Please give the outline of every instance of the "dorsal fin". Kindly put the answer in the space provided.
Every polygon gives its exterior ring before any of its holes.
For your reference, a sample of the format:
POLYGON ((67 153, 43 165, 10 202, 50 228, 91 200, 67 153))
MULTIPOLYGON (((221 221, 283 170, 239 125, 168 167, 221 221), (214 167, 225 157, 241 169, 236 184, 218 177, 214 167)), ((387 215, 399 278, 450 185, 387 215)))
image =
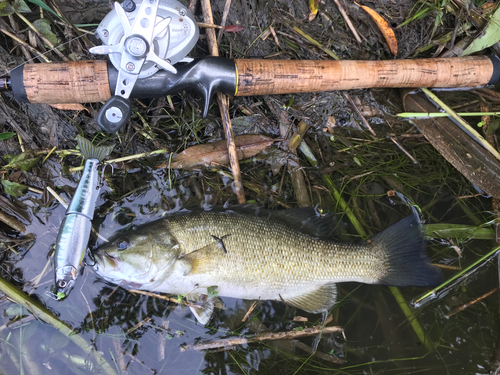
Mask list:
POLYGON ((84 138, 80 134, 76 138, 81 152, 85 159, 96 159, 101 162, 106 156, 110 154, 114 147, 115 146, 95 146, 88 140, 84 138))

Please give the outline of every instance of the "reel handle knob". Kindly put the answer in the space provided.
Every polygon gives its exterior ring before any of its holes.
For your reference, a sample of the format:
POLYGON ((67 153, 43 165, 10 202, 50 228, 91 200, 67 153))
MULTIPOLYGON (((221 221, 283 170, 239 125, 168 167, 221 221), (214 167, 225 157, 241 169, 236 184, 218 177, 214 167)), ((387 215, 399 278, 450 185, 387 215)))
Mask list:
POLYGON ((132 107, 129 99, 118 95, 114 95, 107 101, 100 111, 98 116, 97 121, 100 127, 105 131, 109 133, 114 133, 117 131, 127 122, 131 115, 132 107))

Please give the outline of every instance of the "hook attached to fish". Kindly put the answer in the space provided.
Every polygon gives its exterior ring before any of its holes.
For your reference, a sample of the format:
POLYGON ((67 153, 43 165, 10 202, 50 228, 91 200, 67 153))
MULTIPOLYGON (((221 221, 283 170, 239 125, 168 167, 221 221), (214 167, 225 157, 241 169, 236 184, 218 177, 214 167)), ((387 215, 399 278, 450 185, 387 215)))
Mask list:
POLYGON ((94 146, 91 142, 80 136, 76 136, 82 154, 86 159, 82 177, 78 185, 73 198, 67 210, 61 225, 56 242, 55 253, 55 276, 57 295, 58 300, 65 298, 73 287, 81 267, 84 255, 88 245, 91 228, 91 224, 99 191, 102 185, 102 181, 97 174, 100 164, 105 157, 110 154, 114 146, 94 146))

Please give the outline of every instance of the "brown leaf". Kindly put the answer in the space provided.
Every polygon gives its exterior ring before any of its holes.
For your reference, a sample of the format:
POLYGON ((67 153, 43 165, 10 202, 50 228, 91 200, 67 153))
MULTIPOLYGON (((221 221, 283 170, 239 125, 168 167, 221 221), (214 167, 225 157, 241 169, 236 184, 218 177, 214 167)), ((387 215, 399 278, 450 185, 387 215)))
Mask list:
POLYGON ((80 111, 87 110, 82 104, 76 103, 67 103, 63 104, 50 104, 50 106, 56 109, 63 110, 69 110, 80 111))
POLYGON ((377 12, 370 8, 366 6, 360 5, 355 2, 355 4, 362 8, 367 12, 377 25, 385 38, 391 52, 395 55, 397 55, 398 49, 398 45, 396 37, 393 30, 389 25, 377 12))
POLYGON ((310 12, 308 18, 309 21, 312 21, 316 16, 318 12, 318 10, 319 0, 309 0, 309 8, 310 12))
MULTIPOLYGON (((209 166, 211 164, 226 165, 229 163, 226 140, 222 140, 217 142, 193 146, 185 150, 173 158, 170 166, 173 170, 183 168, 187 169, 205 166, 209 166)), ((262 135, 241 135, 234 138, 238 160, 240 160, 254 156, 272 144, 274 141, 273 139, 262 135)), ((156 166, 159 168, 169 168, 169 161, 156 166)))
POLYGON ((245 29, 245 27, 240 25, 229 25, 224 27, 226 32, 230 32, 234 33, 239 32, 245 29))

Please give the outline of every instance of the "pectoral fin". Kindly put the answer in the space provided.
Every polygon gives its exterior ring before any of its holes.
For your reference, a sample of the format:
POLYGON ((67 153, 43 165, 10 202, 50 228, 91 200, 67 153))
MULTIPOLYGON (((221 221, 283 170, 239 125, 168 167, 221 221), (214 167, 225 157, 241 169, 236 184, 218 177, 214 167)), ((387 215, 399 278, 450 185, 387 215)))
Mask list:
MULTIPOLYGON (((199 322, 203 325, 208 324, 213 314, 216 298, 214 297, 209 297, 200 307, 199 305, 193 306, 189 306, 191 311, 197 320, 199 322)), ((199 298, 193 298, 198 300, 199 298)))
POLYGON ((329 285, 324 285, 313 291, 296 297, 285 299, 283 297, 283 302, 308 312, 315 313, 320 313, 328 310, 333 307, 336 302, 337 296, 337 291, 336 284, 327 284, 329 285))
POLYGON ((190 253, 182 256, 182 258, 187 260, 192 264, 192 268, 189 272, 190 275, 210 272, 215 266, 220 258, 226 256, 227 252, 226 248, 222 240, 228 236, 223 236, 221 239, 215 236, 211 236, 214 242, 190 253))

